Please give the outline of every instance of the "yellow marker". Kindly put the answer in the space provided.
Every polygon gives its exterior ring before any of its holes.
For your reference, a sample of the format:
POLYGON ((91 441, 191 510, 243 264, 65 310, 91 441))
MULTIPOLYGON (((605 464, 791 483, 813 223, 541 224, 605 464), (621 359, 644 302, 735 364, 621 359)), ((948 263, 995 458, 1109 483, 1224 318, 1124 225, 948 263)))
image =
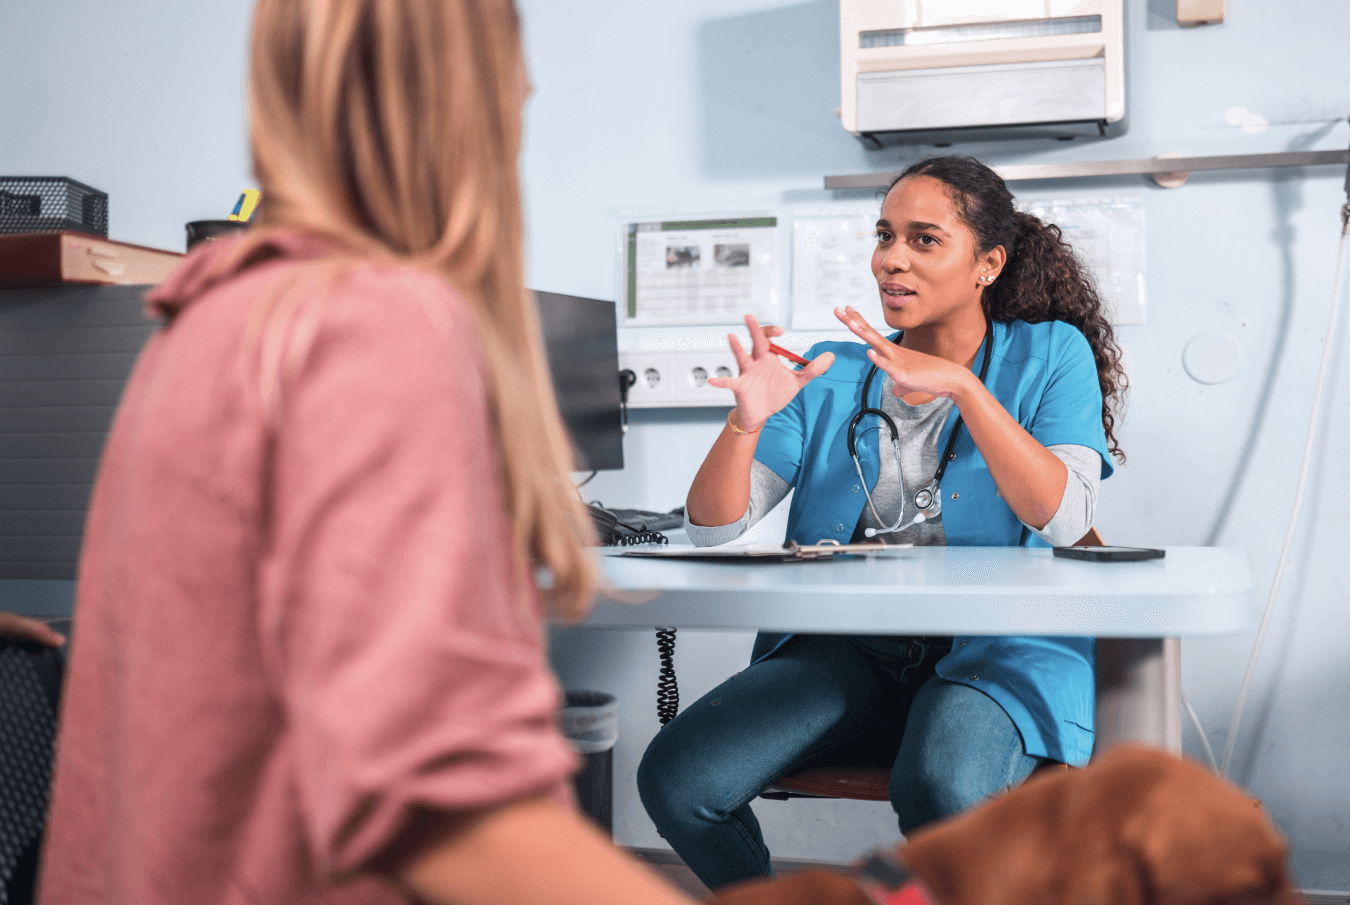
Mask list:
POLYGON ((255 214, 260 200, 260 192, 256 190, 246 189, 241 194, 232 212, 227 219, 231 221, 239 221, 250 222, 255 214))

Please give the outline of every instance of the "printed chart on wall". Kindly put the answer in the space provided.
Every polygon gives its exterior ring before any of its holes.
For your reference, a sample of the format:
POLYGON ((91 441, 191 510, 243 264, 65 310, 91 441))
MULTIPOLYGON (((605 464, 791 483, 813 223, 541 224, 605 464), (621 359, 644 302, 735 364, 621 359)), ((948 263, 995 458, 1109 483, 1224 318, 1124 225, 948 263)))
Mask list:
POLYGON ((876 283, 871 272, 871 257, 876 245, 875 226, 876 210, 849 215, 826 217, 804 217, 793 222, 792 329, 806 331, 843 329, 833 312, 836 307, 853 306, 873 325, 883 324, 884 320, 876 283))
POLYGON ((1110 312, 1111 323, 1118 325, 1138 325, 1146 323, 1147 312, 1144 285, 1144 210, 1139 196, 1078 199, 1037 199, 1026 202, 1026 211, 1060 227, 1065 238, 1094 277, 1098 291, 1110 312))
POLYGON ((764 323, 781 322, 778 283, 776 216, 644 222, 626 224, 624 326, 738 324, 748 312, 764 323))

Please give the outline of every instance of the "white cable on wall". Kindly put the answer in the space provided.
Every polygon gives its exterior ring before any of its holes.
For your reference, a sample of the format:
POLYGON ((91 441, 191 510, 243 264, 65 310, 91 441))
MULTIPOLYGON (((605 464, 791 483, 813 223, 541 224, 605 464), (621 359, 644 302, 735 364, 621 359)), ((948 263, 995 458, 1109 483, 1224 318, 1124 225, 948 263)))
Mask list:
POLYGON ((1342 296, 1341 291, 1347 247, 1350 242, 1350 201, 1342 209, 1342 232, 1333 287, 1333 297, 1324 339, 1324 346, 1315 387, 1302 461, 1292 510, 1273 581, 1239 692, 1223 755, 1221 775, 1228 777, 1247 695, 1289 557, 1301 509, 1319 419, 1321 400, 1333 350, 1336 328, 1342 296))
POLYGON ((1183 706, 1198 734, 1209 764, 1214 773, 1219 773, 1219 766, 1212 749, 1205 730, 1196 712, 1183 691, 1180 695, 1183 706))

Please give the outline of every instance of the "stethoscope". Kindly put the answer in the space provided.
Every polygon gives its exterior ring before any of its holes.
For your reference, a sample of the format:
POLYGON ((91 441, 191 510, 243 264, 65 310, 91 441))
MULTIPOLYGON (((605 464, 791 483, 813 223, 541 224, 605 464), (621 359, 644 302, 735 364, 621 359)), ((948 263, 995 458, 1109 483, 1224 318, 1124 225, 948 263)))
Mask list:
MULTIPOLYGON (((869 538, 883 533, 893 533, 939 515, 941 511, 940 484, 948 463, 954 456, 953 451, 957 436, 963 424, 960 412, 947 441, 932 481, 914 494, 913 502, 918 514, 909 522, 903 525, 903 505, 894 525, 882 529, 868 528, 864 532, 869 538)), ((863 473, 856 447, 856 428, 866 415, 876 415, 889 428, 902 499, 904 494, 904 483, 899 454, 899 431, 892 418, 879 408, 868 407, 867 402, 871 383, 879 368, 875 363, 869 371, 863 385, 861 407, 849 423, 847 434, 847 445, 870 509, 878 524, 885 524, 875 507, 863 473)), ((987 317, 983 359, 978 377, 982 385, 985 381, 992 353, 992 323, 987 317)), ((897 343, 904 337, 902 332, 893 342, 897 343)), ((871 429, 880 430, 880 426, 871 429)))

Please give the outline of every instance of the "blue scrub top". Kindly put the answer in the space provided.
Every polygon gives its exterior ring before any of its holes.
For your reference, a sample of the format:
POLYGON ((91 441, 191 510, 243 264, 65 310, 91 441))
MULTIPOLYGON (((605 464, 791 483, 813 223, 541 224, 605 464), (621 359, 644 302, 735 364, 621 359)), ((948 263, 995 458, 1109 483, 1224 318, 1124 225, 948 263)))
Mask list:
MULTIPOLYGON (((808 359, 830 350, 837 358, 828 371, 804 387, 789 405, 769 419, 762 431, 755 457, 794 488, 786 538, 808 545, 828 539, 849 542, 866 503, 847 444, 847 426, 860 406, 861 388, 871 364, 865 343, 830 342, 813 345, 808 359)), ((1093 638, 1087 637, 1015 636, 957 636, 951 653, 936 665, 939 677, 980 689, 1000 704, 1019 728, 1027 753, 1081 766, 1092 755, 1095 702, 1093 638)), ((993 349, 985 386, 1041 445, 1075 444, 1099 451, 1103 480, 1113 473, 1102 422, 1102 398, 1091 347, 1078 328, 1060 321, 993 323, 993 349)), ((1003 503, 983 458, 966 429, 961 430, 942 482, 942 520, 948 546, 1047 546, 1003 503)), ((878 420, 873 415, 858 425, 858 456, 869 488, 876 486, 881 431, 865 431, 878 420)), ((880 408, 882 378, 873 379, 867 406, 880 408)), ((938 440, 943 449, 956 420, 950 417, 938 440)), ((982 362, 983 344, 974 361, 982 362)))

